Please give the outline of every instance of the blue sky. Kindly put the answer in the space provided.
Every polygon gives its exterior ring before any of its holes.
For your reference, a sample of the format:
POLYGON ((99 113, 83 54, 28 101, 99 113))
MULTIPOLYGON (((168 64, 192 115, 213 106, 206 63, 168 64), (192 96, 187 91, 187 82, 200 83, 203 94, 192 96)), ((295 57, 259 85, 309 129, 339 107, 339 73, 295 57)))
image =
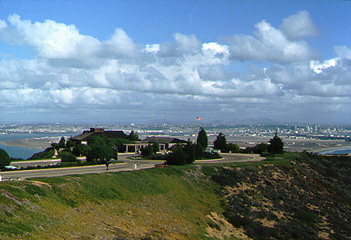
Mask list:
POLYGON ((268 118, 283 122, 332 123, 351 124, 350 98, 351 94, 351 1, 245 1, 233 0, 193 1, 189 0, 171 1, 106 1, 89 0, 83 1, 68 0, 60 1, 19 1, 1 0, 0 6, 0 105, 2 112, 0 122, 62 122, 71 123, 88 122, 111 123, 167 121, 182 122, 192 122, 198 116, 202 116, 204 122, 230 122, 237 120, 268 118))

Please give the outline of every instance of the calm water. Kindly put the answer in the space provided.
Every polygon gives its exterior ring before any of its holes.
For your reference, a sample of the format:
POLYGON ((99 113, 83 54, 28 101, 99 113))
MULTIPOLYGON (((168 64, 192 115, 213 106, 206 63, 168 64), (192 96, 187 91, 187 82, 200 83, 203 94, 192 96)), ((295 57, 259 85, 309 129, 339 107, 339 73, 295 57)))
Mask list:
POLYGON ((351 148, 343 148, 341 149, 332 149, 325 151, 318 152, 321 154, 346 154, 351 153, 351 148))
POLYGON ((45 149, 41 149, 35 148, 35 149, 23 147, 8 146, 1 143, 3 141, 28 138, 50 137, 60 137, 62 136, 73 135, 71 134, 64 133, 66 134, 59 133, 61 134, 36 133, 28 134, 30 133, 20 134, 13 133, 15 134, 0 134, 0 148, 4 149, 9 155, 9 157, 26 159, 30 157, 34 154, 42 151, 45 149))

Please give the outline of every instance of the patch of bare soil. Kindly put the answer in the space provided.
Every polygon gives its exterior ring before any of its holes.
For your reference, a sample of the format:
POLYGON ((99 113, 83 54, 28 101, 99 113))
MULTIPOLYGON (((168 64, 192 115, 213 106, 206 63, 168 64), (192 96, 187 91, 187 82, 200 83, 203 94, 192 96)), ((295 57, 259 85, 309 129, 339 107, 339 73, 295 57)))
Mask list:
POLYGON ((242 228, 236 228, 224 218, 217 213, 213 212, 212 211, 211 215, 206 216, 209 218, 210 222, 209 223, 209 227, 205 230, 207 230, 207 237, 210 237, 220 239, 224 239, 233 236, 240 239, 245 240, 251 239, 244 233, 244 229, 242 228))

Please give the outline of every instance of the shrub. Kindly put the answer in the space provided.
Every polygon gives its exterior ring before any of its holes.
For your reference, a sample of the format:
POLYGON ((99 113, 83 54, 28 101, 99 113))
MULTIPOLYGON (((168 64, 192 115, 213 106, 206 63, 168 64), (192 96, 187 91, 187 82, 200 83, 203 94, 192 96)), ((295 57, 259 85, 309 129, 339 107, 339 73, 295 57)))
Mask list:
POLYGON ((72 153, 70 152, 62 151, 62 153, 61 151, 59 155, 60 157, 62 162, 76 162, 77 160, 76 156, 72 153))
POLYGON ((5 150, 1 149, 0 150, 0 168, 3 168, 11 163, 11 160, 8 154, 5 150))

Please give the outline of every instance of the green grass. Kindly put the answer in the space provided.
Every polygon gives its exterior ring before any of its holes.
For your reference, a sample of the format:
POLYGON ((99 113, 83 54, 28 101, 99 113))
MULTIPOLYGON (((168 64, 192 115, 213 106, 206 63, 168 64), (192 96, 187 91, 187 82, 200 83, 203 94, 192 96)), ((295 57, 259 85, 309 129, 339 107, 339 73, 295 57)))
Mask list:
MULTIPOLYGON (((132 239, 208 239, 206 229, 210 226, 219 227, 210 221, 207 216, 214 212, 220 214, 224 211, 223 199, 219 197, 220 185, 210 180, 211 176, 223 167, 255 169, 260 166, 274 164, 289 168, 293 165, 289 162, 297 158, 298 154, 289 153, 282 155, 269 156, 266 160, 257 162, 219 163, 213 164, 174 166, 145 170, 126 172, 80 175, 46 178, 37 178, 30 181, 10 182, 0 182, 0 239, 94 239, 94 236, 110 239, 117 236, 121 238, 132 239)), ((254 200, 260 201, 263 196, 257 195, 254 200)), ((233 237, 225 237, 222 239, 236 239, 233 237)), ((301 214, 306 218, 310 216, 301 214)))
MULTIPOLYGON (((1 192, 0 197, 0 239, 39 239, 43 238, 60 239, 66 239, 71 237, 72 232, 81 237, 91 234, 100 234, 99 236, 106 237, 118 236, 133 239, 141 239, 141 236, 152 238, 168 237, 170 239, 206 239, 206 229, 209 225, 207 216, 212 212, 222 213, 221 201, 215 192, 218 186, 209 180, 209 176, 204 175, 195 179, 190 172, 197 170, 195 166, 179 166, 162 169, 154 169, 139 171, 112 173, 69 176, 48 178, 37 178, 32 181, 14 182, 4 182, 0 183, 1 192), (106 231, 99 230, 103 225, 110 230, 106 231), (5 196, 4 191, 11 193, 11 196, 5 196)), ((86 239, 93 239, 91 235, 86 239)))

